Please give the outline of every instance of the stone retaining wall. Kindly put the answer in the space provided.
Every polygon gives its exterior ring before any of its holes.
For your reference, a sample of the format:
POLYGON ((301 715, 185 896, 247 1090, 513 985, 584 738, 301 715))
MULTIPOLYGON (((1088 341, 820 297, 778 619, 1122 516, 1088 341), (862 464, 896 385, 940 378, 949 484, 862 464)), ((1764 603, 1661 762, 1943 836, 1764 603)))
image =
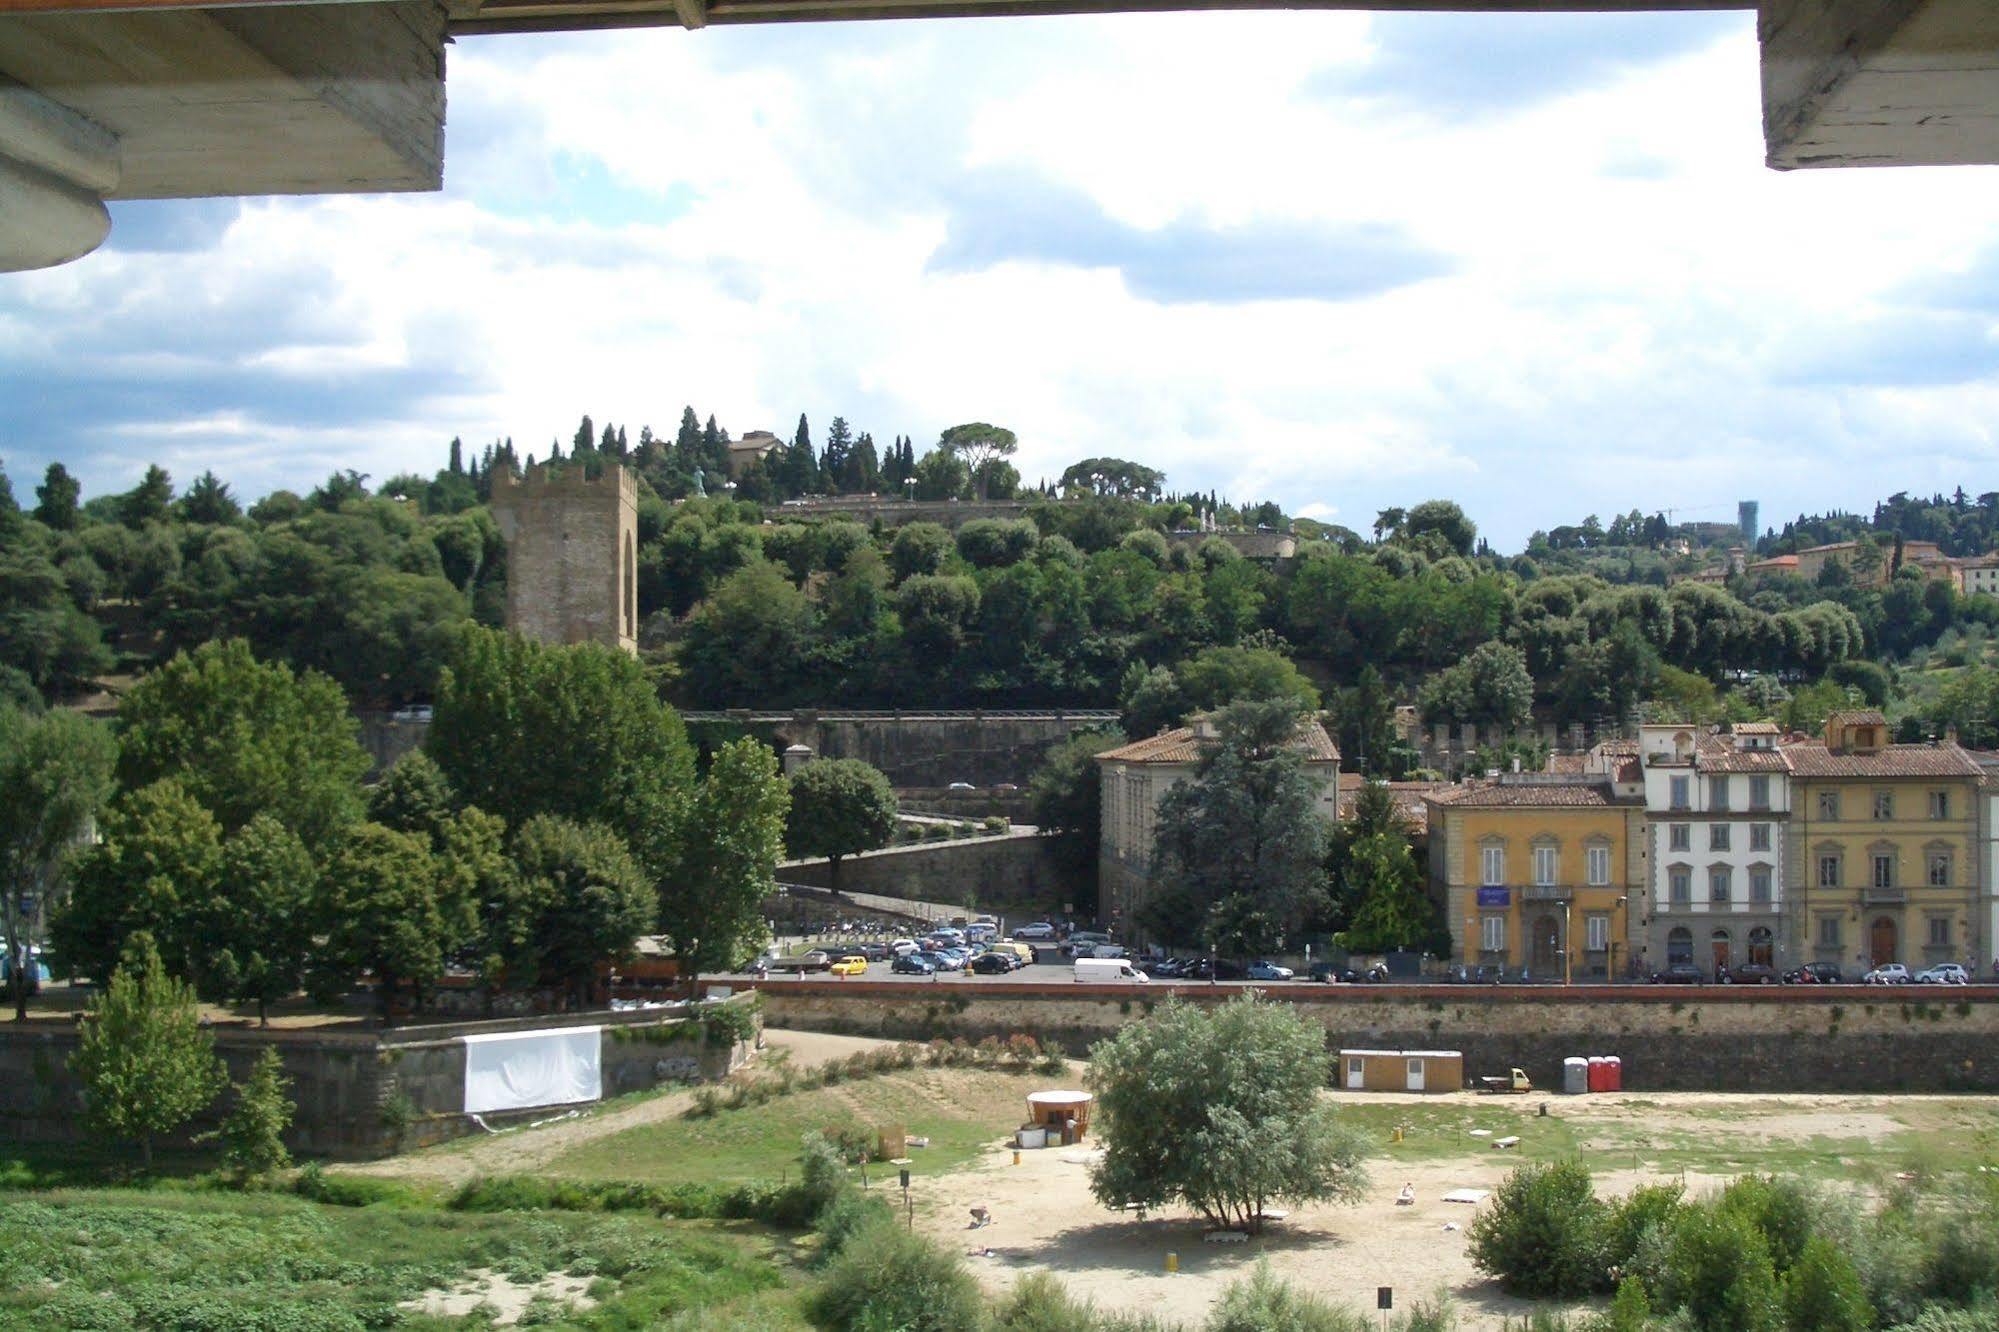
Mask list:
MULTIPOLYGON (((588 1013, 411 1026, 383 1031, 323 1032, 293 1029, 226 1028, 215 1031, 216 1046, 233 1082, 242 1082, 265 1047, 278 1049, 297 1109, 288 1143, 296 1153, 349 1158, 376 1157, 481 1131, 463 1111, 466 1035, 595 1025, 605 1027, 600 1067, 606 1097, 677 1081, 715 1081, 745 1061, 749 1045, 708 1045, 701 1024, 677 1009, 588 1013)), ((83 1137, 80 1088, 66 1067, 78 1040, 73 1023, 0 1027, 0 1140, 73 1143, 83 1137)), ((564 1112, 562 1107, 484 1116, 493 1127, 564 1112)), ((228 1095, 192 1126, 195 1133, 213 1127, 231 1102, 228 1095)))
MULTIPOLYGON (((1326 1028, 1331 1046, 1461 1050, 1469 1077, 1521 1067, 1541 1086, 1558 1087, 1563 1057, 1612 1053, 1622 1058, 1626 1089, 1768 1092, 1999 1091, 1999 991, 1946 987, 1701 990, 1666 987, 1574 987, 1563 991, 1454 986, 1299 987, 1271 989, 1326 1028)), ((1173 994, 1209 1003, 1245 987, 1193 985, 1125 986, 987 983, 949 977, 931 984, 773 979, 761 984, 768 1023, 786 1028, 916 1039, 1029 1033, 1078 1054, 1173 994)))

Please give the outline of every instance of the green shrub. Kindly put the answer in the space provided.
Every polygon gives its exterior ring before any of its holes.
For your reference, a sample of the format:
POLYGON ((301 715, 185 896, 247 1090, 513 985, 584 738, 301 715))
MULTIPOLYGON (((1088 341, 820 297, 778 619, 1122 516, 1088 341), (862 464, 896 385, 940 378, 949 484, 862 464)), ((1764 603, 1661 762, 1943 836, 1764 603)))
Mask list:
POLYGON ((1205 1325, 1206 1332, 1366 1332, 1366 1323, 1351 1312, 1328 1303, 1311 1294, 1301 1292, 1273 1274, 1265 1261, 1260 1261, 1251 1275, 1230 1285, 1215 1304, 1205 1325))
POLYGON ((1011 826, 1009 820, 1003 816, 994 815, 984 818, 980 826, 983 832, 990 835, 998 835, 1007 833, 1011 826))
POLYGON ((1509 1293, 1534 1297, 1577 1297, 1605 1284, 1604 1237, 1604 1206, 1595 1196, 1589 1171, 1577 1161, 1523 1167, 1511 1173, 1497 1191, 1493 1204, 1474 1221, 1469 1231, 1470 1251, 1477 1268, 1497 1278, 1509 1293))
POLYGON ((877 1224, 893 1224, 892 1210, 879 1194, 849 1188, 841 1191, 820 1209, 813 1222, 813 1229, 820 1237, 818 1260, 823 1264, 838 1255, 855 1236, 877 1224))
POLYGON ((1999 1306, 1986 1304, 1975 1308, 1954 1309, 1937 1306, 1927 1307, 1911 1320, 1896 1324, 1889 1332, 1999 1332, 1999 1306))
POLYGON ((958 1332, 979 1327, 985 1312, 976 1283, 959 1260, 924 1238, 905 1232, 890 1221, 871 1225, 850 1235, 828 1267, 820 1287, 809 1300, 809 1311, 815 1322, 833 1332, 958 1332))
POLYGON ((285 1093, 290 1081, 282 1074, 281 1059, 275 1047, 266 1046, 261 1052, 247 1081, 238 1087, 236 1102, 220 1130, 224 1163, 244 1178, 266 1175, 291 1164, 282 1136, 293 1120, 294 1106, 285 1093))
POLYGON ((814 1217, 839 1194, 850 1186, 847 1171, 848 1156, 840 1146, 823 1134, 813 1131, 804 1135, 801 1143, 800 1166, 800 1189, 803 1194, 803 1204, 810 1207, 810 1216, 814 1217))
POLYGON ((1927 1228, 1927 1251, 1922 1270, 1922 1287, 1927 1298, 1955 1305, 1969 1305, 1999 1297, 1999 1237, 1992 1217, 1948 1211, 1935 1217, 1927 1228))
POLYGON ((1607 1204, 1603 1227, 1606 1270, 1620 1279, 1632 1270, 1648 1234, 1668 1234, 1682 1204, 1684 1188, 1680 1183, 1641 1185, 1625 1197, 1607 1204))
POLYGON ((1645 1286, 1636 1276, 1622 1279, 1608 1309, 1595 1322, 1591 1332, 1647 1332, 1650 1325, 1652 1311, 1645 1286))
POLYGON ((1784 1284, 1785 1322, 1789 1332, 1869 1332, 1875 1322, 1859 1276, 1851 1261, 1825 1238, 1815 1237, 1808 1240, 1784 1284))
POLYGON ((1716 1205, 1684 1208, 1674 1228, 1669 1257, 1669 1300, 1684 1310, 1696 1332, 1774 1332, 1781 1324, 1776 1281, 1763 1233, 1739 1213, 1716 1205))
POLYGON ((1781 1278, 1798 1260, 1812 1232, 1814 1215, 1824 1206, 1799 1180, 1749 1174, 1734 1180, 1724 1190, 1717 1203, 1719 1209, 1737 1215, 1760 1232, 1766 1244, 1773 1270, 1781 1278))
POLYGON ((1456 1311, 1447 1291, 1441 1288, 1430 1301, 1419 1298, 1412 1301, 1409 1311, 1399 1323, 1399 1332, 1454 1332, 1457 1326, 1456 1311))
POLYGON ((1021 1277, 995 1309, 993 1325, 997 1332, 1075 1332, 1092 1327, 1097 1320, 1093 1306, 1070 1295, 1060 1282, 1046 1273, 1033 1273, 1021 1277))

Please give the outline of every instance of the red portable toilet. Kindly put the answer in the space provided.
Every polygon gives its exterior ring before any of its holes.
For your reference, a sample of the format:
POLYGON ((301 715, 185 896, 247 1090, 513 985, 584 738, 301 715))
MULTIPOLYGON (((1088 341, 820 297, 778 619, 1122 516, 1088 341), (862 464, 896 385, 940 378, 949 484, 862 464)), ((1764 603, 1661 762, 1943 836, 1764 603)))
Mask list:
POLYGON ((1621 1090, 1621 1058, 1617 1056, 1609 1056, 1605 1058, 1606 1078, 1607 1083, 1606 1090, 1615 1092, 1621 1090))
POLYGON ((1601 1056, 1591 1056, 1588 1060, 1587 1083, 1590 1092, 1595 1093, 1609 1090, 1605 1057, 1601 1056))

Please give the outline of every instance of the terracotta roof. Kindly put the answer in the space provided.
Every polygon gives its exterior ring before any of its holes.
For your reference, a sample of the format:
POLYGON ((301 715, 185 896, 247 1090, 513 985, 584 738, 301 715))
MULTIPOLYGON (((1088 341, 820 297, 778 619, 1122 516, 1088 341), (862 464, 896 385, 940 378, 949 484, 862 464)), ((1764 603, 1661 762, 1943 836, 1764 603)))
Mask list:
POLYGON ((1790 767, 1779 749, 1738 750, 1725 737, 1711 737, 1702 741, 1697 752, 1697 766, 1701 771, 1730 773, 1786 772, 1790 767))
POLYGON ((1590 752, 1594 754, 1609 755, 1637 755, 1639 751, 1639 740, 1630 738, 1618 738, 1599 741, 1590 752))
POLYGON ((1570 775, 1581 775, 1585 773, 1588 756, 1580 754, 1551 754, 1548 759, 1545 771, 1551 774, 1570 775))
POLYGON ((1884 727, 1887 723, 1884 714, 1877 709, 1836 710, 1827 715, 1827 726, 1879 725, 1884 727))
MULTIPOLYGON (((1095 758, 1100 762, 1191 764, 1199 762, 1215 742, 1197 739, 1193 727, 1183 727, 1157 734, 1099 754, 1095 758)), ((1299 727, 1296 747, 1302 750, 1307 762, 1339 762, 1339 750, 1318 720, 1305 720, 1299 727)))
MULTIPOLYGON (((1426 797, 1435 792, 1448 789, 1449 783, 1422 781, 1395 781, 1386 783, 1398 818, 1410 833, 1420 836, 1427 831, 1427 812, 1426 797)), ((1345 821, 1352 817, 1361 787, 1367 782, 1360 774, 1341 773, 1339 781, 1338 807, 1340 820, 1345 821)))
POLYGON ((1643 769, 1641 760, 1635 756, 1621 760, 1614 772, 1614 781, 1620 784, 1635 784, 1643 782, 1643 769))
POLYGON ((1781 728, 1772 721, 1736 723, 1732 728, 1732 733, 1740 735, 1781 735, 1781 728))
POLYGON ((1780 748, 1798 777, 1977 777, 1982 772, 1979 766, 1958 744, 1892 744, 1870 754, 1835 754, 1819 741, 1789 743, 1780 748))
POLYGON ((1444 806, 1473 808, 1496 807, 1609 807, 1622 803, 1614 800, 1608 787, 1600 783, 1469 783, 1437 792, 1426 797, 1430 802, 1444 806))

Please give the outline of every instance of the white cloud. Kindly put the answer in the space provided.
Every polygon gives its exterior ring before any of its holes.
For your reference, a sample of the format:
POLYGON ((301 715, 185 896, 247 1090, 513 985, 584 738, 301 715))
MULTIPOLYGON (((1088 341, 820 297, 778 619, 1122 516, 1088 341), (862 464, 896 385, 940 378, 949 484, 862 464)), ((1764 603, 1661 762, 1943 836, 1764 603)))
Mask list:
POLYGON ((1766 517, 1965 481, 1993 465, 1999 388, 1978 337, 1999 311, 1933 320, 1917 292, 1998 253, 1992 170, 1772 173, 1761 166, 1754 43, 1747 22, 1702 28, 1663 59, 1590 63, 1552 94, 1429 115, 1331 85, 1388 57, 1386 30, 1354 13, 1202 14, 468 40, 451 48, 452 124, 444 195, 251 202, 200 248, 101 254, 67 269, 0 279, 0 422, 15 479, 60 456, 97 488, 128 485, 149 458, 169 456, 178 476, 211 464, 245 491, 312 484, 337 465, 375 474, 437 466, 445 439, 507 436, 538 454, 579 415, 670 431, 686 402, 737 431, 847 415, 857 428, 927 440, 958 419, 991 419, 1016 428, 1030 478, 1092 454, 1136 457, 1167 469, 1172 485, 1276 499, 1301 513, 1361 515, 1438 494, 1458 498, 1501 546, 1586 513, 1762 498, 1766 517), (1195 285, 1164 304, 1145 295, 1176 251, 1139 248, 1164 237, 1305 237, 1359 224, 1387 227, 1443 264, 1344 300, 1245 301, 1195 285), (994 180, 1039 182, 1060 205, 1035 225, 1066 234, 1097 210, 1090 244, 1017 245, 945 272, 932 263, 960 211, 994 180))

